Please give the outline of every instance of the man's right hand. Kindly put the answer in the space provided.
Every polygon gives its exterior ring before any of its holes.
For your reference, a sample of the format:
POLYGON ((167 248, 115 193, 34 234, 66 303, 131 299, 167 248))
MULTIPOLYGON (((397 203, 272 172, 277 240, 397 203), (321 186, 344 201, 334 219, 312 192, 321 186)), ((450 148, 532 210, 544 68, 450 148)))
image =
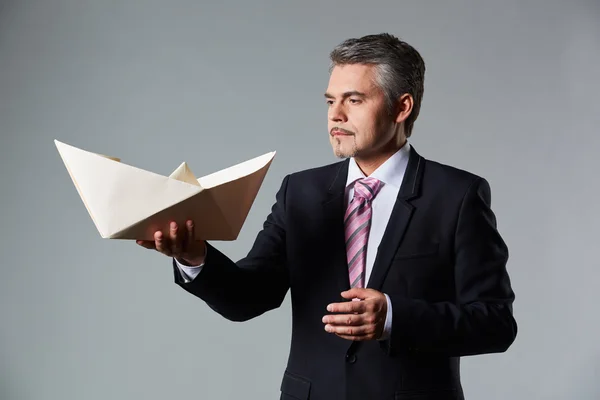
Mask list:
POLYGON ((198 266, 204 263, 206 246, 205 248, 205 242, 196 240, 194 234, 194 225, 192 220, 187 220, 185 229, 179 229, 178 225, 174 222, 170 222, 170 229, 167 235, 160 231, 156 231, 154 235, 154 241, 150 241, 136 240, 137 244, 147 249, 153 249, 169 257, 176 258, 181 264, 191 266, 198 266))

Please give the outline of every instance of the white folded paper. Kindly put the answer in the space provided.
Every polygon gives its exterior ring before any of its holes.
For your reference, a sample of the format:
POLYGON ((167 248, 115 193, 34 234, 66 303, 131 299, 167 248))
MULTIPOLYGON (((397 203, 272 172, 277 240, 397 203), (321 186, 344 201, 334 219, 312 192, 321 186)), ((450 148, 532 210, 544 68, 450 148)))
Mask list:
POLYGON ((169 232, 169 222, 174 221, 182 228, 188 219, 194 220, 196 238, 200 240, 236 240, 275 155, 271 152, 197 179, 184 161, 170 176, 164 176, 122 163, 120 159, 90 152, 55 140, 55 144, 80 197, 102 238, 114 239, 153 240, 155 231, 169 232))

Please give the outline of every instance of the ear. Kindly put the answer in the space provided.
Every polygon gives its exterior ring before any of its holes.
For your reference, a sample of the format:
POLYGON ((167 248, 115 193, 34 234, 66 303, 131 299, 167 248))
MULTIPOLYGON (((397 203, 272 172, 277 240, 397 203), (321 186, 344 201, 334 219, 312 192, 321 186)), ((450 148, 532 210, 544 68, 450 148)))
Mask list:
POLYGON ((411 113, 413 109, 414 102, 413 98, 410 94, 406 93, 400 96, 396 104, 395 117, 395 121, 399 124, 405 121, 411 113))

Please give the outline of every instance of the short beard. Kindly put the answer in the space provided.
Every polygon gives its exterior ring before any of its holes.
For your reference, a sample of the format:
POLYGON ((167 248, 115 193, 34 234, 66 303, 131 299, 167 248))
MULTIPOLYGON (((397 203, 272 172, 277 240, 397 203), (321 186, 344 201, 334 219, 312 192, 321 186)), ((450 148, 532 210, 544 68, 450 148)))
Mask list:
POLYGON ((335 143, 333 147, 335 156, 342 159, 348 158, 355 157, 358 151, 356 143, 355 136, 353 136, 353 141, 351 149, 348 151, 343 151, 341 147, 341 140, 336 138, 334 138, 335 143))

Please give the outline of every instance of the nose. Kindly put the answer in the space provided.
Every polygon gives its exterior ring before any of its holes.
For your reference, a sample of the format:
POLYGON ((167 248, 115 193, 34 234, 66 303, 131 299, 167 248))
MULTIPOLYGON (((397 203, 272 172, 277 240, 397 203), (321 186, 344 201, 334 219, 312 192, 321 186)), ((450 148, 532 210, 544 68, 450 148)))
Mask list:
POLYGON ((331 121, 336 122, 346 122, 347 120, 347 116, 343 107, 340 103, 334 103, 332 104, 331 104, 328 110, 328 117, 331 121))

